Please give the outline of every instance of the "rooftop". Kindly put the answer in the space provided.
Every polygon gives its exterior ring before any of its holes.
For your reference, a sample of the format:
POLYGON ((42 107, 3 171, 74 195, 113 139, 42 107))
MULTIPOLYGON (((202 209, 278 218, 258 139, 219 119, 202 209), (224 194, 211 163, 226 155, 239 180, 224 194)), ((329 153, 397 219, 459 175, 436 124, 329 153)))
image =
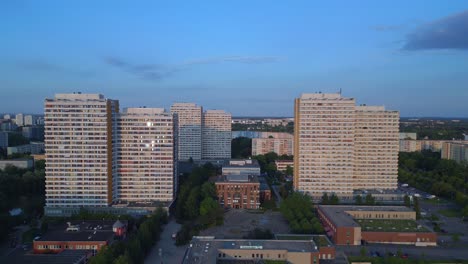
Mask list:
POLYGON ((314 252, 319 251, 313 241, 297 240, 254 240, 232 239, 216 239, 213 237, 198 237, 196 236, 192 238, 190 250, 188 251, 187 260, 183 263, 217 263, 218 250, 222 249, 243 250, 286 250, 290 252, 314 252))
POLYGON ((4 263, 27 264, 72 264, 79 263, 89 255, 93 253, 88 250, 65 250, 57 254, 34 254, 29 251, 25 251, 21 248, 17 248, 7 256, 0 256, 0 261, 4 263))
POLYGON ((216 182, 227 182, 246 183, 258 183, 259 181, 258 176, 254 175, 240 174, 229 174, 227 175, 223 175, 219 176, 216 182))
POLYGON ((351 205, 347 206, 337 205, 319 205, 320 210, 327 216, 327 218, 334 222, 337 226, 354 227, 358 227, 360 226, 353 217, 346 212, 353 211, 373 211, 396 212, 412 212, 413 210, 404 206, 357 206, 351 205))
MULTIPOLYGON (((69 225, 66 223, 49 228, 49 229, 43 236, 35 241, 108 241, 112 239, 114 235, 112 228, 116 221, 112 220, 106 221, 71 221, 69 225)), ((121 223, 127 224, 127 221, 120 220, 121 223)))

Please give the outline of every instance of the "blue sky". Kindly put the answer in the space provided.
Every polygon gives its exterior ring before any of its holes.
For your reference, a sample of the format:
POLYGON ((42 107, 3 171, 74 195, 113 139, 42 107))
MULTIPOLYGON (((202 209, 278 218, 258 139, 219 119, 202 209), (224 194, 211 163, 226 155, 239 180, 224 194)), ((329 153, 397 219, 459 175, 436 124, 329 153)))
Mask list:
POLYGON ((357 102, 372 105, 385 105, 388 109, 399 110, 402 116, 445 116, 468 117, 468 1, 303 1, 52 1, 21 1, 6 0, 0 2, 0 112, 25 112, 42 113, 44 99, 58 93, 78 91, 103 94, 110 98, 119 99, 123 107, 142 106, 167 108, 175 101, 193 101, 209 109, 226 109, 236 116, 291 116, 293 111, 293 99, 303 93, 343 91, 344 96, 356 98, 357 102))

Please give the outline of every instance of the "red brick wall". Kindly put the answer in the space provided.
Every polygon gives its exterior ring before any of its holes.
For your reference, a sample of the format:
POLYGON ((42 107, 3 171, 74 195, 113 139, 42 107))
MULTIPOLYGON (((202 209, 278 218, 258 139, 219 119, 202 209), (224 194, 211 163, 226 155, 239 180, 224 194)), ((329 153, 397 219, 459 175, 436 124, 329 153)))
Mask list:
POLYGON ((261 191, 260 192, 260 201, 262 202, 266 201, 271 200, 271 190, 263 190, 261 191))
POLYGON ((417 233, 419 232, 411 233, 389 232, 362 232, 362 239, 368 242, 401 243, 411 243, 413 244, 417 242, 419 237, 419 242, 433 243, 437 242, 437 233, 417 233))
MULTIPOLYGON (((107 245, 107 241, 34 241, 33 244, 33 250, 35 254, 37 254, 49 252, 53 252, 58 253, 66 249, 71 250, 76 250, 80 248, 76 247, 80 245, 85 246, 89 245, 92 250, 92 246, 97 246, 97 250, 99 251, 103 246, 107 245), (49 247, 53 245, 59 245, 62 247, 58 249, 52 249, 49 247), (39 249, 40 244, 41 245, 46 245, 50 248, 46 249, 39 249), (68 246, 68 248, 65 247, 68 246)), ((86 248, 81 248, 81 249, 85 249, 86 248)))
POLYGON ((260 193, 259 189, 260 185, 257 181, 257 183, 222 182, 221 182, 215 183, 218 197, 220 201, 224 201, 224 207, 250 209, 258 209, 256 203, 259 202, 260 197, 260 193), (240 194, 241 199, 235 199, 235 195, 236 193, 240 194), (247 202, 245 205, 243 202, 244 198, 247 202), (253 199, 255 203, 251 204, 251 199, 253 199), (231 204, 227 203, 231 200, 231 204), (233 201, 237 200, 237 202, 233 201))
POLYGON ((327 256, 330 255, 332 260, 336 258, 335 257, 336 252, 335 247, 320 247, 319 249, 320 259, 331 259, 327 256))
POLYGON ((335 243, 339 245, 354 245, 354 227, 338 227, 337 230, 336 234, 335 243))

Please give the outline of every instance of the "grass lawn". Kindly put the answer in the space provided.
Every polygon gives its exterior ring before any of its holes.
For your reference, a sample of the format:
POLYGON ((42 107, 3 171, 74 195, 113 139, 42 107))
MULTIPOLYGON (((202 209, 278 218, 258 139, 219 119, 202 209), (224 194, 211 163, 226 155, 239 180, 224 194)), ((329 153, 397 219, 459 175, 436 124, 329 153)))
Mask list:
POLYGON ((426 228, 422 227, 418 228, 418 224, 413 220, 395 220, 367 219, 357 219, 356 222, 362 227, 362 231, 387 232, 430 232, 426 228))
POLYGON ((460 210, 452 209, 445 209, 443 210, 439 210, 438 213, 447 217, 461 217, 462 215, 460 210))

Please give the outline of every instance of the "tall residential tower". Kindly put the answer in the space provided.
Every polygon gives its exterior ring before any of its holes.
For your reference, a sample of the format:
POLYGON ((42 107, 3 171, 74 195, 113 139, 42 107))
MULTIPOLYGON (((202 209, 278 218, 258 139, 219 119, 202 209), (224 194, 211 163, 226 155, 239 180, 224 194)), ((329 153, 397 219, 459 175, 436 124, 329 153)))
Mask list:
POLYGON ((341 197, 352 197, 353 191, 357 189, 396 189, 397 185, 398 149, 398 125, 399 115, 397 111, 387 111, 382 107, 356 106, 353 98, 342 97, 341 94, 303 94, 295 100, 295 110, 294 175, 294 189, 307 193, 315 198, 319 198, 325 193, 333 193, 341 197))
POLYGON ((231 114, 227 113, 222 110, 208 110, 203 113, 202 132, 202 159, 206 160, 215 159, 231 159, 231 123, 232 119, 231 114))
POLYGON ((177 136, 176 141, 179 160, 188 160, 191 158, 194 160, 202 160, 202 107, 192 103, 174 103, 171 107, 171 112, 174 116, 176 124, 176 130, 177 136))

